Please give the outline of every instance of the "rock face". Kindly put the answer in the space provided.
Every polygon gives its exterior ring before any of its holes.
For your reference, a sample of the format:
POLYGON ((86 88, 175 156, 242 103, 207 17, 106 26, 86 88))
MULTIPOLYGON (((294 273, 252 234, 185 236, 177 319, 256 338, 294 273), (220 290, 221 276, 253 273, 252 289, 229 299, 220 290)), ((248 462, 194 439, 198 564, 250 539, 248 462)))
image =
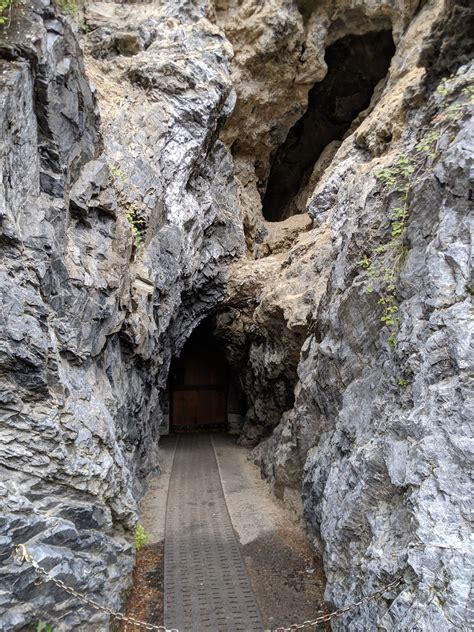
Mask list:
MULTIPOLYGON (((298 225, 290 220, 278 226, 279 230, 270 225, 269 230, 272 234, 265 245, 276 252, 257 260, 241 261, 231 266, 227 297, 224 302, 226 306, 219 308, 216 323, 216 334, 224 343, 229 361, 239 375, 247 398, 248 410, 241 437, 242 444, 253 445, 267 436, 280 420, 282 413, 292 407, 301 347, 307 335, 311 314, 316 307, 325 288, 332 249, 327 231, 313 231, 298 235, 298 225), (286 246, 291 243, 290 235, 298 241, 286 251, 286 246), (288 227, 288 234, 283 233, 288 227)), ((307 227, 308 216, 302 218, 307 227)))
POLYGON ((102 613, 69 607, 69 598, 57 588, 35 588, 35 573, 26 565, 13 562, 12 545, 27 541, 32 553, 52 574, 101 602, 118 608, 134 562, 129 534, 136 520, 136 506, 147 474, 156 467, 160 404, 171 356, 178 352, 190 332, 224 294, 226 262, 242 252, 244 241, 237 208, 231 159, 216 136, 235 99, 227 68, 231 47, 215 27, 199 15, 169 5, 164 13, 152 6, 146 16, 138 10, 127 17, 127 7, 117 7, 120 16, 110 18, 109 31, 120 30, 119 18, 149 39, 136 55, 89 62, 104 103, 100 126, 96 95, 89 87, 76 35, 48 2, 37 2, 14 15, 1 40, 1 161, 3 175, 0 186, 2 327, 0 337, 1 402, 0 406, 1 517, 0 630, 12 630, 39 619, 61 622, 61 629, 106 629, 102 613), (161 23, 160 38, 153 40, 153 24, 161 23))
MULTIPOLYGON (((334 159, 314 181, 307 208, 314 228, 294 238, 286 252, 261 258, 273 246, 272 227, 257 218, 258 198, 246 192, 256 181, 249 168, 241 171, 244 206, 250 200, 256 220, 248 223, 262 243, 253 246, 256 261, 233 265, 229 288, 230 315, 225 310, 220 331, 243 370, 250 408, 243 438, 254 442, 268 434, 278 417, 279 424, 254 452, 276 494, 297 508, 302 495, 304 516, 314 543, 323 556, 328 582, 326 596, 335 607, 351 603, 400 574, 405 579, 402 588, 386 596, 388 600, 370 604, 332 623, 334 630, 467 630, 472 557, 469 550, 466 510, 469 503, 467 457, 469 379, 472 354, 472 309, 469 286, 472 219, 472 66, 466 65, 466 34, 458 30, 458 45, 454 45, 456 27, 470 16, 459 6, 448 10, 436 3, 421 9, 399 41, 387 81, 375 94, 370 111, 336 151, 334 159), (290 373, 285 385, 274 377, 290 373), (297 315, 303 315, 295 332, 293 324, 297 315), (241 296, 248 296, 245 305, 237 305, 241 296), (450 49, 450 60, 439 54, 450 49), (311 244, 302 257, 302 244, 311 244)), ((237 146, 235 158, 245 164, 237 146)))
POLYGON ((244 220, 251 243, 261 238, 262 228, 259 199, 265 192, 273 160, 278 149, 284 143, 289 131, 307 111, 309 90, 325 78, 327 71, 325 56, 326 48, 347 35, 356 36, 390 29, 396 44, 419 5, 418 0, 400 1, 371 0, 366 2, 340 2, 324 1, 315 3, 310 0, 248 0, 242 3, 236 0, 217 0, 216 5, 216 18, 234 47, 235 57, 232 66, 232 77, 238 93, 236 108, 223 131, 222 138, 231 147, 236 166, 236 173, 242 185, 241 197, 244 220))
POLYGON ((302 513, 327 571, 327 600, 336 607, 352 603, 400 575, 403 583, 390 593, 333 622, 334 631, 468 630, 468 583, 472 570, 468 547, 468 419, 471 310, 469 213, 472 209, 472 65, 467 31, 472 14, 467 4, 370 0, 362 3, 296 0, 134 3, 87 3, 83 14, 85 65, 77 31, 48 0, 33 0, 0 29, 0 292, 2 299, 0 330, 0 557, 0 629, 15 630, 43 618, 63 630, 105 630, 109 622, 98 612, 76 607, 50 584, 36 586, 33 570, 13 558, 12 547, 22 541, 52 574, 102 603, 119 609, 133 562, 131 535, 147 475, 159 466, 158 429, 164 412, 169 364, 199 322, 212 312, 217 336, 240 379, 249 407, 240 441, 256 446, 254 456, 275 493, 302 513), (361 101, 349 92, 333 100, 349 126, 305 166, 305 179, 287 207, 297 214, 277 223, 264 220, 261 204, 276 157, 328 71, 324 52, 341 40, 387 33, 396 47, 387 72, 361 101))
POLYGON ((369 107, 376 86, 385 79, 394 51, 394 46, 390 28, 361 35, 348 35, 339 39, 326 49, 325 60, 327 67, 326 76, 309 91, 307 110, 289 132, 283 144, 279 146, 274 155, 262 205, 262 211, 265 218, 271 221, 280 221, 295 214, 293 200, 308 181, 316 163, 326 147, 335 142, 342 140, 358 115, 369 107))
MULTIPOLYGON (((347 192, 360 190, 347 160, 340 163, 341 175, 349 185, 335 197, 333 229, 344 227, 340 246, 325 296, 318 309, 318 332, 306 341, 299 369, 300 383, 293 415, 293 440, 301 435, 315 442, 305 460, 303 494, 305 514, 316 541, 322 543, 328 582, 327 596, 333 603, 344 603, 375 587, 374 574, 379 581, 403 571, 407 584, 387 611, 373 606, 362 608, 355 622, 347 616, 334 629, 430 629, 443 630, 468 629, 467 612, 470 579, 468 536, 465 514, 469 483, 466 466, 469 410, 469 368, 472 357, 472 308, 469 292, 470 227, 468 192, 472 184, 472 125, 463 91, 473 68, 463 67, 449 85, 446 101, 437 94, 428 101, 427 109, 413 114, 392 161, 406 156, 417 169, 408 197, 406 250, 400 263, 393 252, 388 259, 398 266, 394 306, 397 310, 396 338, 391 338, 383 321, 385 308, 376 304, 389 298, 376 289, 377 303, 366 280, 367 271, 360 269, 360 253, 367 251, 367 235, 374 220, 387 227, 387 216, 396 206, 396 193, 386 198, 373 177, 368 174, 359 215, 346 216, 347 192), (435 134, 430 150, 435 155, 424 162, 420 128, 425 139, 435 134), (443 120, 450 107, 461 114, 456 122, 443 120)), ((325 195, 323 186, 312 199, 311 210, 317 214, 318 195, 325 195)), ((391 242, 382 232, 381 244, 391 242)))

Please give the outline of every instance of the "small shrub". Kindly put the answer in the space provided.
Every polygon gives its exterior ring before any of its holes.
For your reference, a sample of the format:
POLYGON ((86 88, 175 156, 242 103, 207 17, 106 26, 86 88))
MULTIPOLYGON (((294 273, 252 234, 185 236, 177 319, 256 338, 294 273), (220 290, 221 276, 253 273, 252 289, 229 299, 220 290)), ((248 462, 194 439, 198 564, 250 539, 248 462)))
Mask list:
POLYGON ((134 238, 134 242, 137 249, 139 248, 143 240, 143 233, 146 227, 145 221, 136 203, 134 202, 126 207, 125 211, 126 217, 131 229, 134 238))
POLYGON ((149 542, 149 534, 145 530, 141 523, 137 523, 134 533, 134 540, 133 544, 135 549, 138 551, 145 545, 149 542))
POLYGON ((36 628, 36 632, 57 632, 55 627, 54 629, 49 623, 48 623, 44 621, 39 621, 36 628))
POLYGON ((131 187, 126 173, 117 165, 113 163, 108 163, 109 169, 114 181, 114 185, 118 201, 120 202, 125 211, 125 216, 130 226, 136 249, 138 250, 143 241, 147 226, 146 219, 143 212, 135 201, 130 203, 126 201, 127 196, 126 191, 133 194, 133 187, 131 187))

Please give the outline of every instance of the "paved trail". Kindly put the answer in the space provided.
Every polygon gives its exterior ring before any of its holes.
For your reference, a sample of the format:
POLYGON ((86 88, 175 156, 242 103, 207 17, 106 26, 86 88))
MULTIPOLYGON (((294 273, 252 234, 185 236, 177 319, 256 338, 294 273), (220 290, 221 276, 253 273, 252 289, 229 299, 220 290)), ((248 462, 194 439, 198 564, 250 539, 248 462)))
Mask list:
POLYGON ((179 436, 173 463, 168 495, 165 530, 165 571, 164 626, 177 628, 182 632, 261 632, 264 627, 228 512, 210 435, 195 434, 179 436))

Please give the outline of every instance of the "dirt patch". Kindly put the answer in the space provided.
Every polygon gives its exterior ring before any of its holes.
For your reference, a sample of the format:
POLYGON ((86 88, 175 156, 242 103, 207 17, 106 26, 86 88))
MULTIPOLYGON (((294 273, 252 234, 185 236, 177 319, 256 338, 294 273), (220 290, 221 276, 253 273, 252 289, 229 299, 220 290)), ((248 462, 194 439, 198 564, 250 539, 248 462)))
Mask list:
MULTIPOLYGON (((149 623, 157 625, 163 625, 163 591, 164 587, 163 558, 164 544, 160 542, 145 546, 138 551, 133 576, 133 585, 123 612, 127 616, 149 623)), ((135 627, 122 623, 113 629, 117 632, 131 632, 135 627)))
MULTIPOLYGON (((315 558, 307 543, 302 542, 300 538, 294 538, 290 531, 279 529, 274 532, 258 538, 242 547, 242 551, 246 565, 261 612, 265 628, 273 629, 280 626, 287 626, 316 618, 329 612, 323 598, 325 579, 321 562, 315 558)), ((330 631, 330 627, 322 625, 318 629, 330 631)))

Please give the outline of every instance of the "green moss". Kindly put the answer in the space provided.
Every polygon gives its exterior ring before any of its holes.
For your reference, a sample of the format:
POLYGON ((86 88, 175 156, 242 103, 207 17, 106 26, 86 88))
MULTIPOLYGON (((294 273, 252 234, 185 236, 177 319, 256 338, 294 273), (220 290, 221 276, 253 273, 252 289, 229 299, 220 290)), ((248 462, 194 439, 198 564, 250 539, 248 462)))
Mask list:
POLYGON ((57 632, 56 628, 54 628, 48 623, 44 621, 38 621, 36 628, 36 632, 57 632))
POLYGON ((61 12, 69 15, 77 13, 78 9, 77 0, 55 0, 56 5, 61 12))

